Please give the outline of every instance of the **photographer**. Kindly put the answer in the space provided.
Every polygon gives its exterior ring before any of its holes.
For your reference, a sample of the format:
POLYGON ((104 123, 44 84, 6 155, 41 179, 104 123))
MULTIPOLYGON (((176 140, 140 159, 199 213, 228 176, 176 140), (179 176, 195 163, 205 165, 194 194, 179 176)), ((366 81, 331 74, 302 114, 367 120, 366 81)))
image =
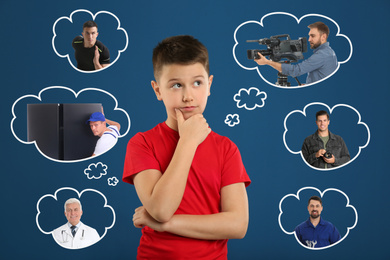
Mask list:
POLYGON ((313 55, 309 58, 302 62, 294 65, 276 62, 266 58, 260 53, 257 54, 261 57, 254 60, 260 65, 269 65, 283 74, 288 76, 297 77, 307 73, 306 84, 312 83, 322 79, 330 75, 337 69, 338 65, 336 54, 331 48, 327 39, 329 35, 329 28, 323 22, 317 22, 307 26, 310 28, 309 37, 310 48, 313 49, 313 55))
POLYGON ((316 113, 316 122, 318 129, 315 133, 307 137, 304 141, 301 151, 303 156, 308 163, 313 166, 319 168, 331 168, 335 167, 340 166, 350 160, 349 152, 345 143, 341 137, 330 132, 328 128, 330 122, 329 115, 326 111, 322 110, 316 113))

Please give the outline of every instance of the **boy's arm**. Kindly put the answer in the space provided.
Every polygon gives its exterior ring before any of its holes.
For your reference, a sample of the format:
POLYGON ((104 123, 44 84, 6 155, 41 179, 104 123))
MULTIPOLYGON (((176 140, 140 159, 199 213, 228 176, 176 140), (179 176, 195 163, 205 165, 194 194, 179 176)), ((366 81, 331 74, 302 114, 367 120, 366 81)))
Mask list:
POLYGON ((135 175, 133 180, 137 194, 142 204, 152 217, 154 219, 159 222, 165 222, 169 221, 179 206, 183 196, 187 181, 188 174, 198 145, 206 138, 211 131, 203 115, 199 114, 193 116, 184 121, 181 111, 176 110, 176 114, 180 138, 171 161, 163 175, 159 170, 145 170, 135 175))
POLYGON ((244 183, 237 183, 226 186, 221 189, 221 212, 219 213, 207 215, 174 215, 167 223, 161 223, 153 219, 143 207, 137 208, 133 218, 134 226, 139 227, 148 226, 153 229, 160 232, 170 232, 181 236, 199 239, 215 240, 224 239, 239 239, 244 237, 246 233, 249 221, 248 202, 247 195, 244 183))

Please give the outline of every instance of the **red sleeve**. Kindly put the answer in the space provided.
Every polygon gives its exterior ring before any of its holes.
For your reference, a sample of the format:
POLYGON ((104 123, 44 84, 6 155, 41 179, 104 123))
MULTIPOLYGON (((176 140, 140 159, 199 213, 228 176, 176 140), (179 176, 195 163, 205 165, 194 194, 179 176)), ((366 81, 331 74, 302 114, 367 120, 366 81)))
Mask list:
POLYGON ((122 180, 127 183, 134 184, 133 179, 134 175, 142 171, 149 169, 155 169, 160 170, 159 164, 155 157, 152 145, 148 143, 142 133, 138 133, 128 142, 127 149, 125 159, 123 175, 122 180))
POLYGON ((240 153, 237 147, 233 142, 226 138, 227 140, 226 144, 224 145, 225 149, 225 154, 222 172, 222 187, 235 183, 244 182, 246 187, 251 183, 251 181, 244 167, 240 153))

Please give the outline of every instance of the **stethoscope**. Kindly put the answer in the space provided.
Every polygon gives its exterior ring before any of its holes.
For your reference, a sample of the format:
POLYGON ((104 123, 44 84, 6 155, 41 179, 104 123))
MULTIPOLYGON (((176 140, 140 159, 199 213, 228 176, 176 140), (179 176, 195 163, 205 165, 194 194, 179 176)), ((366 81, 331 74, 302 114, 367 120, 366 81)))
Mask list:
MULTIPOLYGON (((68 230, 61 230, 61 232, 63 243, 68 243, 69 241, 68 236, 74 237, 71 235, 69 235, 66 231, 68 230), (64 236, 64 232, 65 234, 65 239, 64 236)), ((84 238, 84 231, 86 230, 82 229, 82 234, 80 240, 83 240, 84 238)))

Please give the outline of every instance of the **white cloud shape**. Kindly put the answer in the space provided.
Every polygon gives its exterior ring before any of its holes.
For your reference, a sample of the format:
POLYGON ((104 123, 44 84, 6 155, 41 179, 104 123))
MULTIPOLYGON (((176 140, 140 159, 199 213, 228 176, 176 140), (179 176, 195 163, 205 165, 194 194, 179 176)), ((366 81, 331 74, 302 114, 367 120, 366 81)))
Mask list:
MULTIPOLYGON (((350 201, 348 196, 340 190, 333 188, 328 188, 322 192, 318 189, 314 187, 304 187, 299 190, 296 194, 288 194, 282 198, 279 204, 279 211, 278 222, 280 227, 282 231, 288 235, 294 235, 298 243, 305 248, 313 250, 320 250, 328 248, 336 245, 343 241, 348 235, 350 230, 354 229, 358 222, 358 215, 357 211, 353 205, 350 205, 350 201), (288 203, 293 204, 294 201, 289 201, 285 199, 291 198, 295 199, 300 202, 300 193, 307 190, 312 190, 320 195, 321 198, 323 199, 327 192, 337 192, 340 197, 344 197, 346 201, 345 210, 353 210, 355 218, 352 226, 346 227, 346 232, 344 236, 340 240, 333 244, 325 247, 317 248, 313 248, 303 245, 298 239, 296 235, 294 230, 290 231, 286 230, 283 226, 282 221, 282 215, 287 213, 283 211, 283 208, 288 208, 288 203)), ((339 216, 343 216, 343 214, 339 214, 339 216)), ((295 210, 297 209, 292 209, 295 210)))
MULTIPOLYGON (((100 94, 104 94, 107 99, 111 100, 114 104, 114 111, 117 111, 123 113, 127 120, 128 126, 124 134, 120 134, 119 138, 124 137, 129 132, 131 124, 130 118, 127 112, 123 109, 118 107, 118 103, 116 98, 110 93, 104 90, 95 88, 86 88, 81 90, 77 93, 70 88, 61 86, 53 86, 42 89, 37 95, 28 94, 30 95, 25 95, 17 99, 13 104, 11 109, 13 118, 10 123, 11 131, 15 138, 20 142, 24 144, 34 144, 37 150, 45 157, 53 161, 66 163, 73 162, 78 162, 97 157, 95 156, 82 159, 78 160, 71 160, 67 161, 63 160, 58 160, 50 157, 45 154, 40 150, 36 141, 31 141, 31 142, 23 140, 18 135, 25 131, 21 131, 21 129, 18 129, 18 134, 16 132, 14 125, 18 117, 15 112, 16 108, 20 102, 22 106, 28 100, 33 100, 30 102, 41 102, 45 104, 43 94, 48 99, 50 103, 65 103, 63 102, 58 102, 62 97, 66 96, 67 103, 76 103, 78 97, 82 94, 90 94, 92 100, 94 95, 100 94), (54 98, 55 102, 52 102, 54 98)), ((18 109, 19 113, 26 113, 25 106, 24 109, 18 109)), ((27 129, 25 121, 20 124, 25 127, 23 130, 27 129)))
MULTIPOLYGON (((343 104, 338 104, 331 108, 327 105, 323 103, 319 102, 314 102, 305 106, 302 111, 298 110, 291 111, 284 119, 284 126, 283 141, 286 148, 290 153, 295 154, 300 154, 303 161, 310 167, 316 170, 322 171, 326 171, 333 170, 343 167, 354 161, 360 154, 361 150, 365 148, 369 144, 370 138, 370 131, 368 125, 361 120, 361 116, 358 110, 353 107, 349 105, 343 104), (322 107, 322 110, 328 110, 330 113, 330 123, 329 128, 333 127, 332 126, 332 113, 337 109, 344 109, 350 112, 350 114, 354 114, 357 120, 347 126, 349 127, 343 127, 350 132, 357 128, 362 127, 364 131, 367 135, 367 139, 364 139, 363 144, 358 146, 357 151, 355 156, 351 156, 351 160, 348 162, 338 167, 331 168, 325 169, 313 167, 313 166, 307 163, 302 154, 301 146, 293 145, 288 143, 292 143, 296 141, 296 136, 287 137, 288 133, 294 128, 294 133, 301 132, 308 132, 304 125, 295 123, 294 119, 289 121, 290 117, 291 118, 304 117, 303 120, 309 120, 312 126, 315 127, 314 123, 315 119, 311 118, 307 118, 307 110, 314 106, 318 106, 322 107)), ((348 149, 354 148, 352 144, 347 144, 348 149)), ((300 144, 303 144, 304 139, 302 139, 300 144)), ((311 134, 315 132, 314 127, 313 129, 311 134)))
MULTIPOLYGON (((128 37, 127 33, 125 29, 121 28, 121 23, 117 16, 116 16, 110 12, 106 11, 100 11, 94 14, 88 10, 83 9, 79 9, 72 12, 69 17, 64 16, 57 19, 53 25, 53 31, 52 46, 54 51, 58 56, 62 58, 66 58, 71 66, 76 70, 80 72, 87 73, 92 73, 99 72, 109 67, 115 63, 119 58, 122 52, 126 51, 128 44, 128 37), (117 27, 110 28, 113 31, 119 31, 123 33, 125 40, 123 49, 117 49, 117 55, 112 62, 112 55, 114 54, 113 50, 110 50, 110 57, 111 61, 110 65, 99 70, 90 71, 86 71, 78 69, 77 66, 73 64, 69 53, 63 54, 59 53, 61 52, 56 46, 56 40, 57 36, 56 26, 60 23, 65 22, 69 22, 73 25, 73 15, 77 14, 80 13, 85 13, 91 16, 91 20, 94 20, 100 15, 106 14, 110 16, 116 21, 117 27)), ((82 28, 77 28, 78 32, 82 30, 82 28)), ((70 43, 72 39, 70 39, 69 42, 70 43)))
POLYGON ((248 110, 253 110, 258 107, 262 108, 265 104, 265 99, 267 98, 267 94, 254 87, 252 87, 248 89, 241 88, 238 93, 234 95, 233 99, 236 101, 238 109, 243 107, 248 110))
MULTIPOLYGON (((115 225, 116 215, 114 210, 111 206, 107 204, 107 200, 104 194, 99 191, 92 189, 86 189, 80 192, 73 188, 67 187, 58 189, 54 194, 47 194, 41 197, 38 201, 36 207, 37 208, 36 223, 39 230, 43 233, 47 235, 51 234, 55 230, 45 223, 41 223, 40 220, 45 219, 52 219, 53 212, 53 208, 49 208, 48 204, 49 205, 54 205, 59 202, 60 199, 65 200, 57 207, 64 210, 64 202, 68 199, 73 197, 78 199, 82 202, 82 196, 85 195, 89 198, 93 197, 94 201, 98 201, 102 199, 104 202, 103 209, 98 209, 106 214, 110 213, 110 216, 100 216, 97 218, 105 219, 109 219, 109 217, 112 217, 112 222, 107 226, 105 226, 103 235, 100 236, 100 239, 103 239, 109 229, 110 229, 115 225), (66 199, 62 198, 67 195, 66 199)), ((63 216, 63 211, 58 213, 63 216)), ((82 214, 85 215, 86 211, 82 214)))
POLYGON ((107 172, 108 166, 100 162, 96 163, 98 164, 91 163, 84 171, 85 176, 86 175, 88 179, 100 179, 102 176, 107 174, 107 172))
POLYGON ((116 186, 118 184, 119 180, 114 176, 115 177, 109 178, 107 179, 109 187, 110 186, 116 186))
POLYGON ((251 61, 254 65, 250 67, 242 65, 245 62, 240 62, 237 57, 243 57, 243 55, 237 55, 236 50, 240 43, 238 39, 237 40, 237 35, 244 27, 253 25, 258 26, 260 31, 264 28, 264 20, 268 17, 276 15, 284 15, 293 18, 296 22, 298 24, 306 18, 312 17, 316 17, 326 19, 333 23, 337 28, 336 37, 341 37, 348 41, 350 48, 349 56, 343 61, 338 61, 338 66, 336 70, 330 75, 318 81, 300 86, 288 86, 289 89, 306 87, 320 82, 330 77, 337 72, 341 64, 348 62, 351 57, 353 52, 353 48, 352 43, 349 38, 345 35, 340 33, 340 28, 338 24, 332 19, 326 16, 318 14, 309 14, 305 15, 300 18, 298 18, 292 14, 285 12, 272 12, 274 13, 269 13, 263 16, 260 21, 256 21, 252 20, 244 22, 237 27, 234 33, 234 39, 235 43, 232 50, 234 59, 238 65, 242 68, 246 70, 256 70, 260 77, 267 83, 275 87, 282 88, 287 88, 283 86, 279 86, 274 83, 272 83, 265 78, 262 74, 259 68, 255 62, 251 61))
POLYGON ((240 123, 239 115, 237 114, 228 114, 226 117, 225 121, 224 119, 225 124, 226 124, 231 127, 233 127, 238 124, 240 123))

